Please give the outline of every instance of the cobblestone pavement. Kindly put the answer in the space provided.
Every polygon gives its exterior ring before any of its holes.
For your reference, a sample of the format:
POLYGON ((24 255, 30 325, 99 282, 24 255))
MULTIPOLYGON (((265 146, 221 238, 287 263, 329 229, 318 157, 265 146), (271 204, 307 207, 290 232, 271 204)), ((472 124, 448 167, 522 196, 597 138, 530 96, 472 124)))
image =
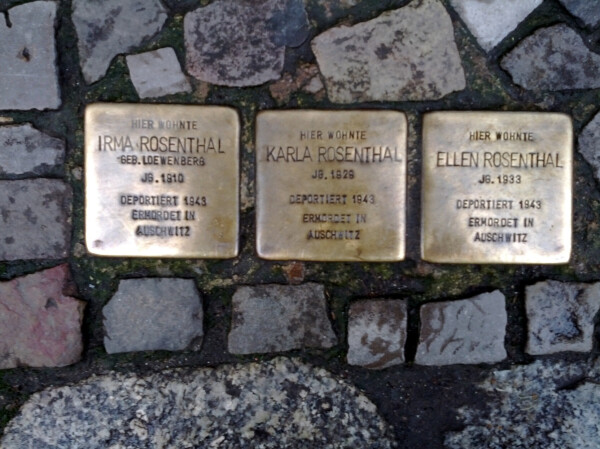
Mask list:
POLYGON ((234 0, 5 0, 0 3, 0 435, 2 448, 118 447, 278 447, 577 448, 600 448, 598 398, 598 314, 600 299, 600 5, 588 0, 259 0, 250 3, 234 0), (84 237, 84 114, 86 105, 99 102, 222 105, 237 109, 241 122, 239 256, 226 260, 96 257, 87 252, 84 237), (558 265, 427 264, 419 253, 423 113, 460 110, 561 112, 572 118, 574 132, 573 247, 570 262, 558 265), (255 194, 255 122, 258 111, 274 109, 349 109, 405 111, 408 121, 406 259, 395 263, 267 261, 256 255, 255 194))

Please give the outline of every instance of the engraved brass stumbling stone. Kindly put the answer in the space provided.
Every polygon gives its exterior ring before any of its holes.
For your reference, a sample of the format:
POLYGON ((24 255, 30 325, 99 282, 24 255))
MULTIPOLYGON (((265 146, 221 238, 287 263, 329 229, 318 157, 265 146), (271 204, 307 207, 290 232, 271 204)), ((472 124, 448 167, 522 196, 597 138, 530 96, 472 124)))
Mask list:
POLYGON ((424 116, 423 145, 422 225, 422 255, 424 260, 443 263, 528 263, 551 264, 568 262, 571 250, 572 216, 572 123, 568 116, 556 113, 502 112, 434 112, 424 116))
POLYGON ((231 258, 238 254, 239 191, 239 119, 235 110, 226 107, 140 104, 111 104, 101 103, 88 106, 85 114, 86 242, 89 253, 107 256, 231 258))
POLYGON ((257 252, 261 258, 276 260, 357 261, 395 261, 404 259, 406 168, 406 140, 407 126, 405 114, 395 111, 334 111, 298 110, 294 111, 265 111, 258 115, 256 127, 257 188, 256 212, 257 234, 257 252))

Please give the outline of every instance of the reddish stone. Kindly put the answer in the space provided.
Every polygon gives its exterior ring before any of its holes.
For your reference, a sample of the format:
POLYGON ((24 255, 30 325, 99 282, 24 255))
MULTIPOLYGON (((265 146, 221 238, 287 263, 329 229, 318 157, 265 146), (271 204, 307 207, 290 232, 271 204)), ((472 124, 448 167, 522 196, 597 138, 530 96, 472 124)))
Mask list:
POLYGON ((404 349, 407 331, 407 305, 405 301, 395 300, 365 300, 352 303, 349 310, 348 327, 348 349, 347 360, 349 364, 361 366, 371 369, 381 369, 400 364, 404 362, 404 349))
POLYGON ((77 362, 80 358, 83 347, 81 333, 81 325, 85 303, 67 295, 67 290, 72 291, 67 263, 6 282, 0 283, 0 369, 13 368, 19 366, 42 367, 55 367, 68 365, 77 362))
MULTIPOLYGON (((319 77, 318 66, 310 64, 301 64, 298 68, 294 76, 287 72, 281 79, 273 83, 268 87, 273 98, 280 104, 288 103, 294 93, 301 89, 310 93, 315 94, 324 89, 319 77)), ((324 95, 320 95, 318 99, 324 95)))
POLYGON ((282 267, 288 283, 293 284, 299 284, 303 282, 305 275, 305 267, 304 263, 300 262, 292 262, 282 267))

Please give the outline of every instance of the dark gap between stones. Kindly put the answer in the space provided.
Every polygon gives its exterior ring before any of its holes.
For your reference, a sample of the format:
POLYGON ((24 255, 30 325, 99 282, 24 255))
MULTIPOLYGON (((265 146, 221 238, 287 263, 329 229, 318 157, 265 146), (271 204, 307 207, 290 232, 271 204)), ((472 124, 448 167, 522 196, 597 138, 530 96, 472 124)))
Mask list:
POLYGON ((3 11, 2 13, 4 17, 6 24, 6 25, 8 28, 12 28, 12 23, 11 23, 8 11, 3 11))

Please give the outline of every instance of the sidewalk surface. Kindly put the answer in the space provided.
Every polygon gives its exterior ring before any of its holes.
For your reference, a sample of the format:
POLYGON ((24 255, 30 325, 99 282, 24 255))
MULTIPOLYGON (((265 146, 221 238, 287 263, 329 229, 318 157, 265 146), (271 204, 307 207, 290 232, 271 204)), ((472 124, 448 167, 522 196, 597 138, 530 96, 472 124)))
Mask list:
POLYGON ((511 448, 600 448, 600 380, 597 319, 600 299, 600 3, 586 0, 41 0, 3 0, 0 13, 0 448, 389 448, 468 449, 511 448), (240 118, 239 256, 230 259, 126 258, 93 256, 85 248, 84 112, 87 105, 100 102, 229 106, 240 118), (421 259, 423 115, 432 111, 518 111, 563 113, 573 119, 572 256, 566 264, 433 264, 421 259), (395 263, 269 261, 257 257, 255 127, 258 112, 283 109, 386 110, 407 114, 406 217, 406 259, 395 263))

